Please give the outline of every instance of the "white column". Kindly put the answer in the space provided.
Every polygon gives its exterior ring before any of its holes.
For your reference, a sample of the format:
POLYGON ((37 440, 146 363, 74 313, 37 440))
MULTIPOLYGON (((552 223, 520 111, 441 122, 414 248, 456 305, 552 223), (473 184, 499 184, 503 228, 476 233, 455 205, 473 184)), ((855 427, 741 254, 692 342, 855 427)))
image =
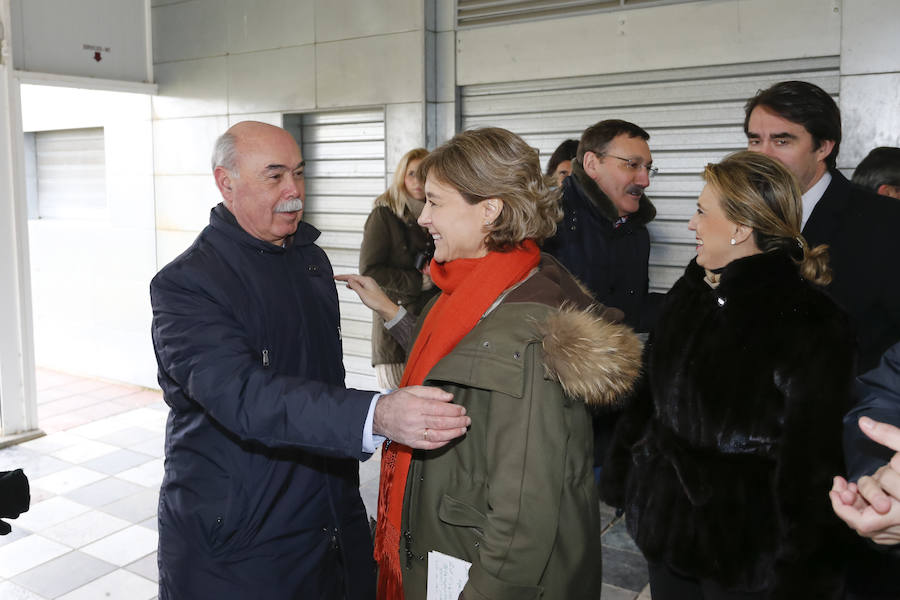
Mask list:
POLYGON ((30 279, 28 254, 27 213, 23 159, 23 139, 19 85, 14 73, 10 35, 10 0, 0 0, 0 24, 2 31, 0 38, 0 443, 23 436, 32 437, 37 434, 37 417, 30 279))

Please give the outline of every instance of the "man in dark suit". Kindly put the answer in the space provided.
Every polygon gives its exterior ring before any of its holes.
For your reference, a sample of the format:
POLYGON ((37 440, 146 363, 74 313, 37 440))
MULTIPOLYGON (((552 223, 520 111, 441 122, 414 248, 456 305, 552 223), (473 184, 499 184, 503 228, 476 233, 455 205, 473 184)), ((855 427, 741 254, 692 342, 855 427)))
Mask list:
POLYGON ((851 184, 835 167, 841 139, 840 111, 830 95, 815 85, 800 81, 787 81, 758 92, 745 106, 744 129, 748 139, 748 150, 761 152, 778 159, 795 174, 803 194, 803 235, 810 246, 828 243, 833 277, 827 291, 850 315, 857 329, 858 349, 858 372, 864 372, 875 367, 883 353, 900 339, 900 283, 894 263, 900 256, 900 203, 851 184))

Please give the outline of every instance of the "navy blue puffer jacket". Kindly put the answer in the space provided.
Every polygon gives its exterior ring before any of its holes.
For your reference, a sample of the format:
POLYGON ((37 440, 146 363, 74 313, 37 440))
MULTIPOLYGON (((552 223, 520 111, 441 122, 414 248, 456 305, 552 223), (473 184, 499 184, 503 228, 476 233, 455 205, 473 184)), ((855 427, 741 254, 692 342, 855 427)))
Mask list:
POLYGON ((221 204, 211 210, 210 223, 187 250, 157 274, 150 286, 153 315, 152 334, 164 397, 171 410, 167 422, 165 473, 159 501, 159 538, 160 598, 276 599, 365 599, 374 595, 374 563, 365 510, 358 491, 358 460, 369 457, 362 453, 362 432, 372 393, 345 389, 337 296, 330 265, 324 252, 314 242, 320 232, 302 221, 284 249, 254 238, 240 228, 231 213, 221 204))

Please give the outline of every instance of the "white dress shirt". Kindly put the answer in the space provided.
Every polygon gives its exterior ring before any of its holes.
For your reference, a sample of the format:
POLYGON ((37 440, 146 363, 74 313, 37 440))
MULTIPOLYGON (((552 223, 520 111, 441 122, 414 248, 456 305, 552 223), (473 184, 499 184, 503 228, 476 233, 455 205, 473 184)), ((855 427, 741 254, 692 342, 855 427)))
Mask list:
POLYGON ((832 180, 832 176, 830 172, 826 171, 823 175, 807 192, 802 195, 802 217, 801 230, 804 228, 815 207, 824 194, 828 186, 832 180))

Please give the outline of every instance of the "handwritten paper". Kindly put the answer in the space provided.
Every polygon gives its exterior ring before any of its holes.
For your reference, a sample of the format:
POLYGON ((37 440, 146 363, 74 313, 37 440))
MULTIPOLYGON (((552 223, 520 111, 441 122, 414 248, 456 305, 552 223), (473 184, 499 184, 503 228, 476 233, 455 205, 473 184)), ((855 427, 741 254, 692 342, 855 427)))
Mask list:
POLYGON ((457 600, 468 579, 468 573, 471 563, 437 551, 429 551, 428 556, 427 593, 426 600, 457 600))

